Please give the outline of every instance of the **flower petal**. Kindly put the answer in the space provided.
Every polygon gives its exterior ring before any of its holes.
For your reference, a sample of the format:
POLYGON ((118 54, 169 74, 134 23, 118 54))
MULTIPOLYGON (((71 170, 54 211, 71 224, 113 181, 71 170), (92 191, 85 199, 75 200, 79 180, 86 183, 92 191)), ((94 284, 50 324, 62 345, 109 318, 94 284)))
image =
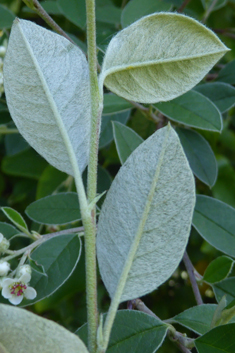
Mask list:
POLYGON ((31 275, 29 273, 25 273, 19 278, 19 282, 28 283, 29 283, 31 279, 31 275))
POLYGON ((17 281, 14 280, 16 279, 6 278, 2 281, 2 286, 5 287, 5 286, 9 286, 17 281))
POLYGON ((4 286, 2 290, 2 296, 7 299, 11 298, 12 295, 10 290, 9 286, 4 286))
POLYGON ((34 299, 37 295, 37 294, 36 290, 32 287, 28 287, 24 292, 24 295, 26 299, 34 299))
POLYGON ((23 295, 18 296, 14 295, 12 295, 10 299, 9 297, 8 300, 9 300, 11 304, 16 305, 20 304, 23 299, 23 295))

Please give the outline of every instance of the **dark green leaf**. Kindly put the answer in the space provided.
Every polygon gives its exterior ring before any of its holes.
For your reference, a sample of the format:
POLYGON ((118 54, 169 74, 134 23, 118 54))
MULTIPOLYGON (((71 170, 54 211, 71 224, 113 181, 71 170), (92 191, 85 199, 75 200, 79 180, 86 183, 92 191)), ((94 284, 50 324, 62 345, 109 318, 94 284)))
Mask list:
POLYGON ((122 10, 119 8, 115 6, 111 5, 107 5, 101 7, 97 6, 96 13, 96 17, 97 21, 103 22, 105 23, 116 24, 116 25, 120 24, 121 20, 121 14, 122 10))
POLYGON ((33 300, 24 300, 22 306, 30 305, 50 295, 58 289, 68 278, 74 270, 80 257, 81 251, 81 242, 79 238, 76 234, 69 234, 60 236, 48 240, 36 249, 31 255, 31 259, 35 261, 43 267, 47 276, 33 270, 30 284, 37 292, 37 297, 33 300))
POLYGON ((17 134, 10 134, 5 136, 5 142, 6 154, 9 156, 14 155, 23 151, 29 148, 29 146, 28 144, 22 136, 23 135, 17 134))
POLYGON ((194 127, 205 130, 216 131, 222 131, 222 120, 221 115, 217 107, 207 98, 198 92, 191 90, 183 95, 168 102, 164 102, 155 104, 154 105, 162 114, 166 116, 170 119, 178 122, 185 125, 194 127))
POLYGON ((192 130, 180 128, 177 128, 176 130, 178 134, 191 168, 195 175, 202 181, 209 186, 213 186, 216 180, 217 176, 217 163, 213 152, 208 142, 198 133, 192 130))
POLYGON ((204 335, 195 340, 195 344, 198 351, 198 353, 234 353, 235 351, 235 339, 234 341, 235 333, 235 324, 231 322, 231 324, 220 326, 215 328, 204 335))
POLYGON ((224 295, 226 295, 226 299, 228 304, 230 304, 235 298, 235 277, 231 277, 213 285, 214 293, 215 291, 216 298, 218 302, 221 300, 224 295))
POLYGON ((235 60, 234 60, 230 62, 219 72, 218 79, 218 81, 220 81, 231 84, 235 84, 235 60))
POLYGON ((68 19, 73 23, 84 30, 86 23, 86 13, 85 0, 79 0, 81 1, 73 0, 58 0, 58 6, 61 12, 68 19))
POLYGON ((210 197, 199 195, 198 194, 195 208, 193 220, 193 225, 202 237, 207 241, 213 246, 219 250, 235 258, 235 209, 228 205, 222 202, 210 197))
POLYGON ((121 112, 133 108, 132 104, 127 101, 124 99, 114 94, 104 94, 104 104, 103 115, 110 115, 112 114, 121 112))
POLYGON ((29 262, 28 260, 30 266, 32 269, 33 270, 41 275, 47 276, 47 275, 43 266, 37 263, 37 261, 30 259, 29 258, 29 262))
POLYGON ((31 148, 16 154, 12 156, 4 156, 2 163, 2 171, 7 174, 17 176, 30 177, 28 178, 38 179, 41 175, 43 171, 48 164, 47 162, 32 149, 31 148))
POLYGON ((214 83, 209 83, 197 86, 194 89, 210 99, 217 107, 220 111, 222 113, 226 112, 229 109, 235 104, 235 88, 232 86, 228 84, 220 82, 212 82, 214 83))
POLYGON ((6 28, 10 28, 11 27, 13 22, 15 18, 15 16, 10 10, 5 7, 1 5, 0 6, 0 29, 6 28))
POLYGON ((44 197, 52 194, 61 184, 68 177, 67 174, 62 172, 50 165, 48 165, 43 172, 38 182, 37 190, 36 199, 40 199, 44 197))
POLYGON ((121 21, 123 29, 125 27, 126 27, 137 20, 144 16, 157 12, 165 12, 169 10, 171 8, 171 4, 166 2, 167 1, 159 0, 131 0, 125 7, 122 13, 121 21))
POLYGON ((233 266, 233 260, 230 258, 226 256, 221 256, 216 259, 210 263, 205 272, 203 278, 203 280, 210 283, 214 283, 219 282, 227 277, 231 271, 233 266))
POLYGON ((176 322, 182 325, 183 326, 188 328, 200 335, 205 333, 210 330, 210 327, 213 316, 217 306, 216 304, 203 304, 203 305, 192 307, 177 315, 173 318, 174 322, 176 322))
POLYGON ((125 111, 123 112, 110 115, 103 115, 102 117, 101 130, 99 145, 99 148, 102 148, 108 145, 113 140, 113 136, 112 121, 116 121, 120 122, 124 124, 126 123, 130 115, 130 111, 125 111))
MULTIPOLYGON (((167 327, 163 322, 153 317, 141 312, 125 310, 119 310, 117 313, 113 326, 107 353, 128 353, 132 352, 139 353, 152 353, 157 351, 157 350, 162 344, 166 335, 167 327)), ((76 331, 76 334, 83 340, 86 345, 87 341, 87 325, 84 325, 76 331)), ((104 315, 105 320, 106 315, 104 315)))
POLYGON ((62 13, 58 5, 58 2, 57 1, 53 1, 47 0, 48 1, 43 1, 42 0, 41 5, 47 13, 54 15, 61 15, 62 13))
POLYGON ((70 223, 81 219, 80 209, 79 208, 78 197, 76 193, 69 192, 67 193, 61 193, 45 197, 36 201, 29 205, 25 211, 29 218, 39 223, 52 225, 55 224, 61 224, 59 225, 70 223))
POLYGON ((8 241, 10 239, 15 235, 19 233, 19 230, 18 230, 13 226, 9 224, 4 222, 0 222, 0 233, 2 233, 6 239, 7 237, 8 241))
POLYGON ((118 122, 113 122, 113 130, 114 138, 117 150, 121 163, 122 164, 126 161, 130 154, 144 141, 135 131, 128 127, 118 122))

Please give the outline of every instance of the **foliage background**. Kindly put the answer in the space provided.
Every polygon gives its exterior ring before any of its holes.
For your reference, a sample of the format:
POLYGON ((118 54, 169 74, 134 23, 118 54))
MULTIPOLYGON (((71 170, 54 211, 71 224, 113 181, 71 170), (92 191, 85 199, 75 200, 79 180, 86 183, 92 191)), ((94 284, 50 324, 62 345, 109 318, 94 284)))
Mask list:
MULTIPOLYGON (((14 208, 24 215, 30 228, 44 233, 66 228, 53 226, 43 226, 31 221, 24 213, 27 206, 34 201, 53 193, 68 191, 75 191, 73 180, 65 174, 52 167, 30 147, 22 137, 16 133, 8 134, 0 133, 0 161, 1 165, 0 178, 0 206, 9 206, 14 208)), ((196 178, 197 193, 214 197, 235 207, 235 109, 233 107, 223 114, 224 127, 222 133, 193 129, 202 135, 210 144, 216 157, 218 165, 218 175, 216 183, 211 188, 196 178)), ((28 308, 30 310, 47 318, 54 320, 72 331, 74 331, 86 321, 85 293, 84 252, 75 271, 69 279, 56 293, 28 308)), ((101 192, 108 189, 120 166, 120 162, 113 138, 111 121, 116 120, 130 127, 145 139, 161 126, 146 118, 141 110, 134 108, 125 111, 103 116, 99 160, 99 170, 98 191, 101 192)), ((162 319, 167 319, 196 304, 183 262, 171 278, 157 290, 144 298, 145 303, 162 319)), ((207 19, 206 25, 214 30, 225 44, 231 49, 204 80, 213 82, 217 80, 218 74, 227 63, 231 62, 231 69, 230 84, 235 84, 235 4, 234 0, 218 0, 214 10, 207 19)), ((82 49, 86 51, 85 19, 80 9, 81 19, 78 21, 73 8, 77 2, 82 9, 83 0, 50 0, 40 2, 55 20, 72 38, 82 49)), ((121 19, 122 10, 128 1, 122 0, 97 0, 97 41, 99 49, 98 55, 100 63, 102 63, 103 52, 113 35, 122 28, 121 19)), ((11 23, 15 16, 33 21, 42 26, 48 28, 45 22, 19 0, 0 0, 0 46, 9 36, 11 23)), ((202 275, 210 262, 222 253, 211 246, 193 228, 188 247, 188 253, 197 271, 202 275)), ((190 0, 183 12, 199 20, 203 19, 205 15, 205 7, 208 8, 212 1, 201 0, 190 0)), ((6 127, 15 128, 5 104, 4 93, 0 100, 0 132, 6 127)), ((98 290, 99 306, 104 313, 107 309, 109 304, 109 297, 100 279, 98 290)), ((208 285, 203 284, 200 288, 205 303, 215 303, 214 293, 208 285)), ((179 0, 159 0, 160 6, 171 6, 171 12, 179 9, 183 3, 179 0)), ((177 352, 177 348, 167 340, 158 352, 177 352)), ((130 13, 135 18, 135 10, 145 15, 145 6, 140 5, 130 13)), ((22 247, 22 240, 14 242, 14 248, 22 247)), ((5 216, 1 212, 0 221, 6 222, 5 216)), ((168 119, 163 117, 161 124, 165 125, 168 119)), ((172 121, 173 126, 184 126, 172 121)), ((71 226, 79 226, 80 222, 76 222, 71 226)), ((122 304, 121 308, 126 308, 126 304, 122 304)), ((235 271, 229 275, 235 275, 235 271)), ((152 4, 157 2, 152 0, 152 4)))

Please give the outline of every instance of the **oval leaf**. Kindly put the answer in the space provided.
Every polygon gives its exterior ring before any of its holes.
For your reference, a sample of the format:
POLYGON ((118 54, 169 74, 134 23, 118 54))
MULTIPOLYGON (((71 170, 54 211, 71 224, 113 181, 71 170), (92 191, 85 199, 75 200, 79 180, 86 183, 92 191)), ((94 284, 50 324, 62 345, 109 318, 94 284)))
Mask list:
POLYGON ((23 299, 22 306, 27 306, 39 301, 52 294, 68 279, 75 269, 81 254, 81 242, 79 237, 75 234, 66 234, 48 240, 40 246, 32 253, 31 258, 37 265, 43 269, 43 273, 33 270, 30 285, 36 290, 37 294, 36 298, 32 300, 23 299))
POLYGON ((61 12, 68 19, 73 23, 84 30, 86 23, 86 9, 85 0, 81 0, 77 1, 78 0, 58 0, 58 6, 61 12))
POLYGON ((75 193, 69 192, 71 193, 61 193, 54 195, 48 196, 36 201, 29 205, 25 211, 29 218, 39 223, 51 225, 61 225, 73 222, 81 219, 81 217, 78 199, 78 195, 75 193))
POLYGON ((116 113, 122 112, 129 109, 133 108, 133 105, 127 101, 120 97, 116 95, 112 94, 104 94, 104 104, 103 115, 110 115, 116 113))
POLYGON ((74 175, 74 166, 77 162, 82 173, 88 161, 90 130, 90 98, 88 65, 85 57, 81 50, 66 39, 31 22, 16 19, 12 28, 7 52, 4 62, 4 85, 8 104, 11 115, 20 132, 29 143, 35 149, 51 164, 57 168, 69 174, 74 175))
POLYGON ((198 83, 213 66, 225 53, 228 49, 218 38, 214 33, 195 20, 191 18, 178 14, 170 13, 158 13, 143 18, 133 24, 120 32, 111 40, 104 58, 103 65, 100 77, 100 90, 102 90, 103 83, 112 91, 118 95, 130 100, 145 103, 156 103, 160 101, 168 101, 184 93, 189 90, 198 83))
POLYGON ((207 267, 203 277, 203 280, 209 283, 214 283, 219 282, 226 278, 228 276, 232 269, 233 265, 233 260, 230 258, 226 256, 220 256, 209 264, 209 266, 207 267))
POLYGON ((113 130, 114 138, 117 150, 121 163, 123 164, 134 150, 144 141, 135 131, 128 127, 122 124, 117 122, 113 122, 113 130))
POLYGON ((23 218, 20 213, 13 209, 9 207, 2 207, 1 209, 5 215, 13 224, 17 226, 20 230, 28 232, 28 228, 26 223, 24 219, 23 218))
POLYGON ((202 181, 209 186, 213 186, 216 180, 218 171, 216 159, 214 154, 208 142, 198 133, 192 130, 180 128, 177 128, 176 130, 180 139, 181 143, 183 147, 191 168, 194 174, 202 181))
POLYGON ((13 353, 17 351, 19 353, 36 353, 34 352, 43 353, 88 353, 87 349, 81 340, 76 336, 58 324, 34 314, 26 310, 6 305, 0 304, 0 314, 1 318, 0 323, 0 342, 9 353, 13 353))
POLYGON ((17 234, 19 234, 19 232, 16 228, 9 224, 4 222, 0 222, 0 233, 2 233, 4 237, 8 239, 9 240, 14 236, 17 234))
POLYGON ((231 84, 235 84, 235 60, 231 61, 219 72, 218 79, 220 81, 231 84))
POLYGON ((168 279, 180 262, 188 239, 195 199, 194 179, 177 135, 173 129, 169 126, 159 130, 139 146, 131 155, 119 171, 108 193, 102 208, 97 230, 97 255, 102 278, 111 297, 118 291, 119 293, 118 301, 124 301, 142 296, 152 291, 168 279))
POLYGON ((163 115, 167 116, 170 120, 176 121, 185 125, 194 127, 205 130, 216 131, 222 131, 222 118, 220 113, 217 107, 207 98, 201 94, 197 92, 193 91, 189 91, 183 95, 169 102, 163 103, 159 103, 154 105, 163 115))
POLYGON ((235 258, 235 209, 228 205, 222 202, 210 197, 198 195, 193 218, 193 225, 201 236, 208 242, 217 249, 235 258))
POLYGON ((0 29, 6 28, 10 28, 11 27, 13 22, 15 18, 15 15, 10 10, 5 7, 1 5, 0 6, 0 29))
MULTIPOLYGON (((138 311, 121 310, 117 312, 112 329, 107 353, 128 353, 132 352, 139 353, 154 353, 162 344, 167 332, 167 325, 158 319, 138 311)), ((87 323, 75 332, 82 339, 85 344, 87 343, 87 323)))
POLYGON ((224 280, 213 285, 213 289, 215 293, 217 301, 220 302, 223 297, 225 294, 228 305, 229 304, 235 300, 235 277, 231 277, 224 280))
POLYGON ((231 324, 220 326, 215 328, 204 335, 195 340, 195 345, 197 349, 198 353, 234 353, 235 349, 235 339, 234 341, 235 333, 235 323, 231 323, 231 324))
POLYGON ((198 334, 203 334, 210 330, 211 323, 217 306, 216 304, 204 304, 188 309, 177 315, 172 319, 173 321, 178 323, 185 327, 186 327, 198 334))
POLYGON ((197 86, 193 89, 207 97, 215 104, 220 111, 222 113, 223 113, 230 109, 235 103, 235 88, 232 86, 228 84, 220 82, 212 82, 214 83, 209 83, 197 86))

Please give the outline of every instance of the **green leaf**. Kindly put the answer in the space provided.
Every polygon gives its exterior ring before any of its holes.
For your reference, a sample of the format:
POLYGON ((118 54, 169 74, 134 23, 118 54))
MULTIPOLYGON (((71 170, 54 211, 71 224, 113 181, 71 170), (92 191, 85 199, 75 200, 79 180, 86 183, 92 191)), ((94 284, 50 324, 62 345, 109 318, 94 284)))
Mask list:
POLYGON ((58 6, 63 15, 73 23, 82 29, 84 29, 86 24, 86 11, 85 0, 78 0, 80 1, 74 0, 58 0, 58 6))
POLYGON ((6 154, 9 156, 14 155, 23 151, 24 151, 29 148, 29 146, 28 144, 20 134, 10 134, 5 136, 5 142, 6 154))
POLYGON ((50 165, 48 165, 43 172, 38 182, 37 188, 36 199, 40 199, 46 196, 50 195, 60 186, 62 182, 64 182, 68 175, 56 169, 50 165))
POLYGON ((112 94, 104 94, 104 104, 103 115, 110 115, 116 113, 122 112, 130 109, 133 108, 133 105, 124 99, 116 95, 112 94))
POLYGON ((27 216, 38 223, 46 224, 51 225, 61 225, 73 222, 81 219, 80 209, 78 199, 77 193, 67 192, 69 193, 61 193, 53 195, 48 196, 38 200, 32 203, 27 207, 25 211, 27 216))
POLYGON ((96 11, 96 20, 99 21, 116 25, 120 24, 121 20, 121 14, 122 10, 119 8, 110 4, 109 5, 103 6, 97 6, 96 11))
POLYGON ((5 156, 2 161, 2 171, 7 174, 15 176, 21 176, 36 179, 38 179, 48 164, 46 161, 31 148, 22 151, 16 154, 9 156, 5 156))
POLYGON ((72 175, 78 173, 77 168, 82 172, 87 165, 89 152, 90 128, 90 97, 88 63, 82 51, 66 39, 31 22, 17 19, 14 23, 12 28, 6 56, 4 60, 4 86, 11 115, 19 131, 34 149, 39 153, 51 164, 60 170, 72 175))
POLYGON ((189 162, 189 164, 194 174, 203 182, 211 187, 215 183, 217 176, 217 163, 213 152, 208 142, 198 133, 192 130, 177 127, 176 131, 179 137, 185 153, 189 162))
POLYGON ((214 304, 202 304, 202 305, 194 307, 192 307, 175 316, 172 320, 191 330, 200 335, 204 334, 211 329, 210 328, 210 327, 213 316, 218 305, 214 304))
POLYGON ((220 82, 212 82, 214 83, 209 83, 197 86, 193 89, 200 93, 209 98, 217 107, 220 111, 222 113, 223 113, 230 109, 235 103, 235 88, 232 86, 228 84, 220 82))
POLYGON ((188 239, 195 199, 195 189, 193 176, 177 135, 170 125, 159 130, 139 146, 131 155, 119 171, 113 182, 102 207, 98 225, 97 238, 97 253, 100 271, 104 283, 112 299, 116 291, 119 291, 119 296, 116 300, 121 302, 142 296, 154 290, 171 276, 181 260, 188 239))
POLYGON ((46 0, 48 1, 43 1, 40 3, 41 5, 47 13, 55 15, 61 15, 62 13, 59 7, 58 2, 59 1, 54 1, 46 0))
MULTIPOLYGON (((212 9, 212 11, 215 11, 219 9, 227 4, 227 0, 218 0, 215 4, 212 9)), ((213 0, 201 0, 203 6, 205 10, 208 10, 212 4, 213 2, 213 0)))
POLYGON ((198 195, 195 208, 193 220, 193 225, 201 236, 208 242, 217 249, 235 258, 235 209, 228 205, 220 201, 210 197, 206 196, 198 195))
POLYGON ((114 93, 129 100, 145 103, 156 103, 162 101, 168 101, 186 92, 196 85, 214 65, 228 50, 224 44, 218 38, 214 33, 195 20, 180 14, 170 13, 159 13, 146 16, 120 32, 110 41, 104 59, 101 73, 99 79, 100 91, 102 91, 103 84, 114 93))
POLYGON ((0 29, 9 28, 11 27, 13 22, 15 18, 14 12, 13 14, 9 9, 8 9, 4 6, 0 5, 0 29))
MULTIPOLYGON (((132 352, 139 353, 152 353, 157 351, 157 350, 162 344, 165 338, 167 331, 167 325, 155 318, 144 313, 136 311, 122 310, 117 312, 112 329, 107 353, 128 353, 132 352)), ((83 341, 86 345, 87 339, 87 324, 85 324, 75 332, 83 341)), ((105 313, 104 318, 107 317, 105 313)))
POLYGON ((217 301, 219 302, 225 294, 228 305, 229 304, 235 299, 235 277, 231 277, 224 280, 213 285, 213 289, 215 293, 217 301))
POLYGON ((214 283, 219 282, 227 277, 231 271, 234 263, 232 259, 226 256, 221 256, 216 259, 210 263, 205 272, 203 278, 203 280, 209 283, 214 283))
POLYGON ((124 124, 127 122, 130 115, 130 110, 119 113, 117 113, 110 115, 103 115, 102 117, 101 130, 99 143, 99 147, 100 149, 106 146, 113 141, 113 132, 112 125, 112 121, 116 121, 120 122, 124 124))
POLYGON ((131 0, 125 7, 122 12, 121 21, 122 26, 123 28, 128 26, 137 20, 144 16, 149 15, 156 12, 162 12, 170 10, 171 6, 171 4, 166 2, 167 1, 159 0, 131 0))
POLYGON ((225 294, 219 302, 213 316, 211 323, 211 329, 214 328, 214 327, 219 325, 221 317, 222 312, 226 306, 227 304, 226 296, 225 294))
POLYGON ((6 239, 7 238, 9 241, 14 235, 19 234, 19 232, 16 228, 11 225, 4 222, 0 222, 0 233, 2 233, 6 239))
POLYGON ((154 107, 158 109, 162 114, 166 116, 170 119, 178 122, 185 125, 194 127, 205 130, 214 131, 222 131, 222 118, 220 113, 216 106, 207 98, 201 94, 195 91, 191 90, 183 95, 169 102, 154 104, 154 107))
POLYGON ((113 130, 114 138, 117 150, 121 163, 121 164, 125 164, 124 163, 134 150, 144 141, 135 131, 128 127, 118 122, 113 122, 113 130))
MULTIPOLYGON (((230 161, 223 156, 218 159, 218 175, 216 183, 213 187, 212 190, 213 196, 217 199, 226 203, 233 207, 235 207, 235 171, 230 162, 230 161)), ((226 142, 229 143, 229 141, 226 142)))
POLYGON ((15 352, 20 353, 33 353, 37 352, 50 353, 88 353, 88 352, 82 341, 76 336, 58 324, 34 314, 26 310, 7 305, 0 304, 0 314, 1 318, 0 323, 0 343, 11 353, 15 352))
POLYGON ((204 335, 200 337, 195 340, 195 345, 197 349, 198 353, 234 353, 235 349, 235 339, 234 341, 235 333, 235 323, 231 323, 231 324, 220 326, 213 329, 204 335))
POLYGON ((217 79, 220 81, 231 84, 235 84, 235 60, 231 61, 220 71, 217 79))
POLYGON ((22 216, 15 210, 9 207, 1 207, 1 209, 7 218, 17 227, 24 232, 25 231, 27 231, 28 233, 28 228, 26 223, 22 216))
POLYGON ((33 269, 30 285, 36 290, 37 294, 36 298, 32 300, 23 299, 22 306, 30 305, 41 300, 55 292, 70 276, 73 272, 79 260, 81 253, 81 242, 79 238, 76 234, 67 234, 65 235, 58 236, 48 240, 37 248, 31 255, 31 259, 44 268, 45 273, 41 273, 33 269))

